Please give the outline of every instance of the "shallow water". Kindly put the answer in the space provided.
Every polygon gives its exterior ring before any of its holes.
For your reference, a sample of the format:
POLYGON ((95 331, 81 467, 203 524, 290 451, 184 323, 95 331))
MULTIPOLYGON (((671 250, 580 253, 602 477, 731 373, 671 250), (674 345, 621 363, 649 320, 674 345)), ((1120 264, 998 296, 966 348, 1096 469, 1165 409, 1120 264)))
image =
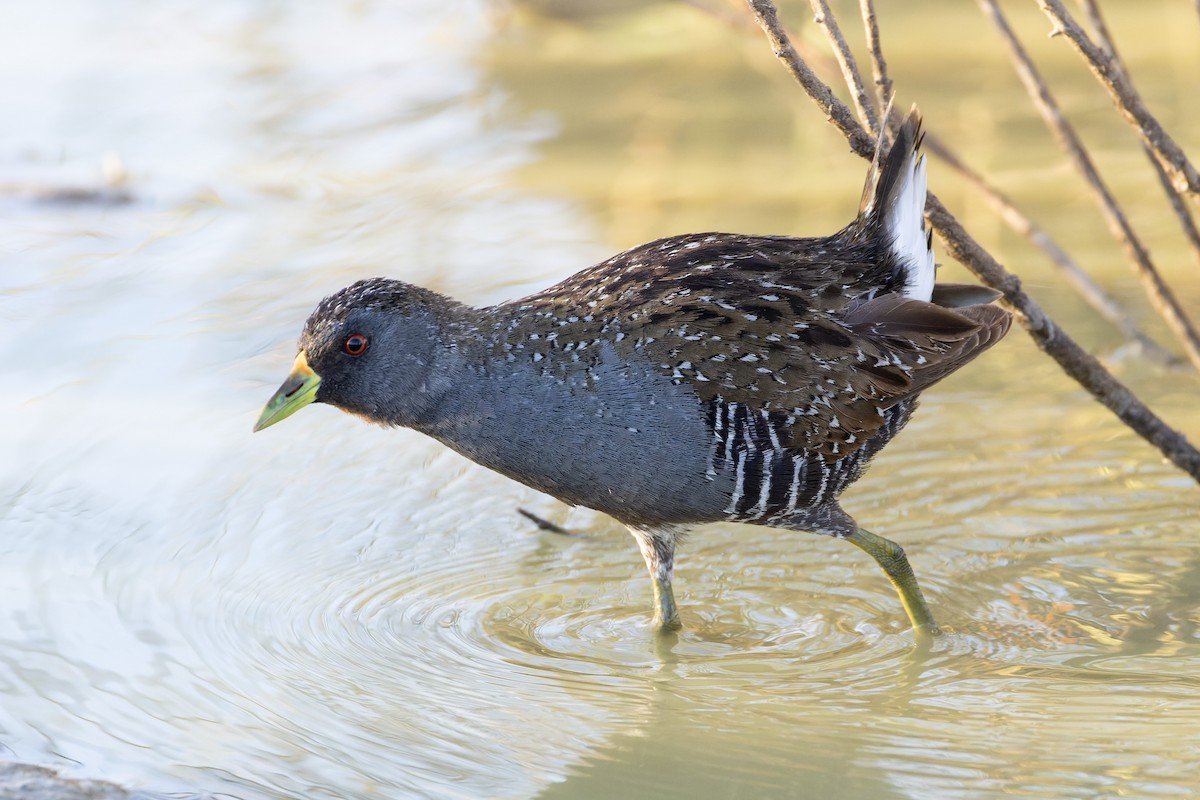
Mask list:
MULTIPOLYGON (((0 294, 0 755, 158 792, 213 793, 241 798, 492 797, 1175 797, 1192 795, 1200 769, 1200 528, 1197 488, 1041 357, 1021 332, 928 395, 914 421, 845 500, 863 524, 904 544, 947 635, 927 650, 915 645, 890 586, 857 550, 827 539, 735 526, 707 526, 685 544, 676 582, 686 629, 664 643, 647 630, 651 590, 634 543, 615 522, 507 482, 412 432, 382 430, 318 407, 252 438, 249 427, 290 364, 299 327, 317 298, 357 277, 387 273, 482 303, 514 297, 645 238, 703 228, 827 233, 852 215, 864 169, 776 69, 762 43, 681 5, 566 19, 554 10, 408 1, 402 10, 372 3, 102 5, 66 1, 0 10, 2 240, 0 294), (521 506, 583 534, 573 539, 537 531, 517 510, 521 506), (123 163, 125 183, 104 184, 106 153, 123 163)), ((1028 204, 1062 211, 1048 223, 1148 319, 1135 285, 1036 125, 972 9, 924 31, 918 9, 894 21, 893 70, 931 123, 1028 204)), ((1175 131, 1195 132, 1196 19, 1170 5, 1147 4, 1136 18, 1117 20, 1131 64, 1175 131)), ((1155 254, 1192 309, 1200 308, 1200 284, 1102 98, 1084 75, 1065 96, 1155 239, 1155 254)), ((1081 310, 1041 262, 1007 236, 934 164, 933 186, 1094 351, 1113 357, 1116 338, 1081 310)), ((1200 438, 1194 374, 1166 374, 1127 355, 1116 367, 1171 423, 1200 438)), ((1056 76, 1080 69, 1040 36, 1030 43, 1056 76)), ((1033 14, 1021 30, 1045 32, 1033 14)))

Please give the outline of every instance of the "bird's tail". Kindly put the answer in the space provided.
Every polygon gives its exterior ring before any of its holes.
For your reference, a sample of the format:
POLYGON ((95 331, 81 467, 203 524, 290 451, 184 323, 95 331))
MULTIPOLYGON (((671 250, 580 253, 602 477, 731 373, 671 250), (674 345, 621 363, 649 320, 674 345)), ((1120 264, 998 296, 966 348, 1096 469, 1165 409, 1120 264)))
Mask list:
POLYGON ((881 140, 868 175, 859 211, 859 221, 877 230, 888 241, 899 269, 903 270, 904 296, 929 302, 932 296, 935 278, 931 231, 925 225, 924 213, 927 191, 925 158, 920 151, 923 138, 921 114, 914 105, 900 128, 890 149, 884 155, 881 140))

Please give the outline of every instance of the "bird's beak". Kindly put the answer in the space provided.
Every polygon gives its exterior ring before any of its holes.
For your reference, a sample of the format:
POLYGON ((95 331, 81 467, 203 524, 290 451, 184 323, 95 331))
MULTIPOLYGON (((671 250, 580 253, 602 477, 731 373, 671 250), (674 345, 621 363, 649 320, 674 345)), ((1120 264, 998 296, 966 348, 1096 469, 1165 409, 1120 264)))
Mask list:
POLYGON ((253 430, 257 432, 282 420, 314 401, 321 379, 308 365, 305 352, 301 350, 297 356, 289 375, 265 406, 253 430))

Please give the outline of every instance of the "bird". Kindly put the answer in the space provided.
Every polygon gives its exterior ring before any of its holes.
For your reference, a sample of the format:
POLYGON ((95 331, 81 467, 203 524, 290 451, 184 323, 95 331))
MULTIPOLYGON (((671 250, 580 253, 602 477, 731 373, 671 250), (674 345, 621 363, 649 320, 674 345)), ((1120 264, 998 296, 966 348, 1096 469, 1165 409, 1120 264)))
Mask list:
POLYGON ((931 229, 925 225, 927 179, 920 111, 913 105, 887 148, 881 135, 855 218, 844 229, 825 237, 700 233, 670 236, 633 247, 527 297, 479 308, 398 279, 362 279, 321 300, 304 325, 290 374, 265 406, 253 430, 260 431, 312 403, 325 403, 375 423, 416 429, 490 469, 563 501, 608 514, 629 528, 654 584, 653 627, 667 633, 682 627, 672 585, 677 547, 689 530, 702 523, 733 522, 820 534, 846 540, 871 556, 893 584, 915 632, 932 637, 940 632, 902 547, 859 526, 838 499, 910 419, 921 393, 1002 339, 1012 314, 993 303, 1000 294, 981 285, 936 283, 931 229))

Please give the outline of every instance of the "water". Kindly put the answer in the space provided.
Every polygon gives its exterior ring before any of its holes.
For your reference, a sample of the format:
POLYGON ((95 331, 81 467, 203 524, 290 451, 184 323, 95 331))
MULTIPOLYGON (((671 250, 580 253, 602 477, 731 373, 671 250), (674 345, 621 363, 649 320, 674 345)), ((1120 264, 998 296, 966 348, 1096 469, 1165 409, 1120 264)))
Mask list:
MULTIPOLYGON (((384 431, 318 407, 252 438, 254 417, 287 370, 300 324, 320 296, 358 277, 388 273, 481 303, 517 296, 640 240, 691 229, 829 232, 852 214, 864 169, 771 65, 762 43, 681 5, 565 20, 554 12, 471 3, 341 4, 59 3, 0 10, 6 45, 0 52, 3 265, 0 280, 0 755, 159 792, 212 793, 241 798, 576 797, 1173 797, 1193 795, 1200 759, 1200 554, 1196 487, 1041 358, 1021 331, 934 392, 845 503, 866 526, 904 543, 947 635, 928 650, 915 646, 891 587, 860 552, 827 539, 734 526, 707 526, 685 544, 676 585, 686 627, 676 642, 660 643, 647 628, 651 590, 635 546, 619 525, 503 480, 409 431, 384 431), (515 509, 522 506, 584 534, 574 539, 536 531, 515 509)), ((893 69, 937 129, 1028 203, 1072 208, 1047 222, 1122 295, 1137 289, 1035 123, 994 50, 964 51, 955 29, 991 42, 982 21, 961 9, 925 31, 918 10, 894 20, 893 69), (938 63, 975 58, 953 75, 938 63)), ((1152 4, 1119 23, 1134 71, 1177 133, 1197 130, 1190 98, 1198 51, 1189 11, 1152 4)), ((1139 217, 1157 234, 1155 253, 1191 308, 1200 307, 1200 285, 1103 98, 1081 79, 1066 94, 1139 217)), ((1117 339, 1083 312, 1036 256, 1005 236, 936 164, 933 185, 1093 350, 1111 355, 1117 339)), ((1166 375, 1127 356, 1115 365, 1173 424, 1199 437, 1194 375, 1166 375)), ((1079 67, 1040 36, 1030 42, 1056 77, 1079 67)), ((1032 13, 1020 22, 1034 36, 1045 28, 1032 13)))

